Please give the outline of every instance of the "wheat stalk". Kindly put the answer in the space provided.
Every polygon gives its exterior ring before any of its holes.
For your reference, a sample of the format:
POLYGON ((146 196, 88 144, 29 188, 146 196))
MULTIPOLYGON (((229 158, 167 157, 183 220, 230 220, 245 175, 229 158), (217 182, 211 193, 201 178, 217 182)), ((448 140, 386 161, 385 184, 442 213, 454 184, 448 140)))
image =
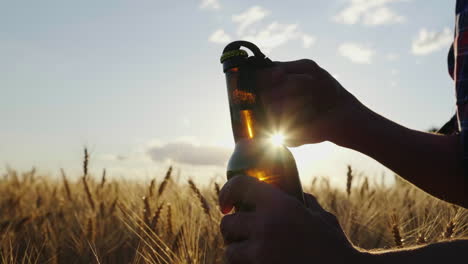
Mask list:
POLYGON ((455 231, 455 228, 456 224, 454 220, 452 218, 447 224, 445 228, 443 234, 442 232, 442 237, 446 239, 452 239, 455 231))
POLYGON ((118 202, 118 198, 116 197, 112 203, 109 209, 109 215, 113 214, 115 211, 116 206, 118 202))
POLYGON ((149 226, 150 224, 151 209, 148 197, 143 197, 142 199, 144 204, 143 217, 144 223, 149 226))
POLYGON ((64 188, 66 192, 66 194, 69 200, 70 201, 72 202, 73 201, 70 187, 64 170, 62 167, 61 169, 60 169, 63 181, 64 188))
POLYGON ((154 231, 156 231, 157 226, 160 216, 162 210, 164 206, 164 203, 161 203, 161 204, 156 210, 153 216, 151 221, 150 228, 154 231))
POLYGON ((16 222, 13 228, 14 232, 18 232, 22 229, 25 224, 31 220, 33 219, 29 216, 27 216, 22 218, 16 222))
POLYGON ((399 220, 395 209, 391 216, 391 231, 393 235, 394 242, 397 247, 403 247, 403 241, 400 230, 399 224, 399 220))
POLYGON ((104 168, 102 173, 101 182, 99 187, 101 188, 99 189, 103 189, 106 182, 106 169, 104 168))
POLYGON ((369 184, 368 179, 369 178, 365 177, 364 181, 361 186, 360 193, 361 198, 364 197, 365 193, 367 193, 369 189, 369 184))
POLYGON ((36 208, 38 209, 42 206, 43 200, 42 196, 39 194, 37 195, 36 204, 36 208))
POLYGON ((418 245, 422 245, 427 243, 427 238, 423 235, 425 234, 419 233, 417 239, 417 241, 416 241, 418 245))
MULTIPOLYGON (((31 178, 32 172, 21 173, 7 169, 6 174, 0 173, 0 262, 10 263, 25 262, 46 263, 88 263, 101 261, 105 263, 160 263, 171 264, 194 263, 222 263, 221 257, 224 249, 221 235, 218 229, 220 214, 215 214, 211 199, 217 198, 220 187, 214 179, 206 190, 193 178, 187 182, 176 181, 174 172, 170 168, 161 181, 153 179, 148 185, 142 186, 139 180, 110 180, 109 175, 102 169, 104 176, 94 181, 89 167, 87 175, 76 182, 61 169, 62 176, 57 181, 41 174, 31 178), (204 207, 205 202, 210 215, 208 219, 204 207), (95 207, 92 211, 92 200, 95 207)), ((316 176, 314 186, 304 186, 306 191, 313 188, 313 192, 330 211, 336 214, 350 240, 363 249, 411 246, 429 244, 432 240, 465 238, 468 233, 468 211, 462 207, 452 214, 452 207, 410 187, 399 188, 374 184, 371 176, 362 179, 352 167, 352 183, 347 194, 347 186, 337 189, 326 180, 316 176), (368 191, 368 182, 372 187, 368 191)), ((81 159, 79 166, 80 171, 84 163, 81 159)))
POLYGON ((172 171, 172 166, 170 166, 166 173, 165 177, 163 181, 159 187, 158 192, 158 197, 160 197, 164 191, 171 177, 172 171))
POLYGON ((87 148, 85 146, 84 150, 84 154, 83 167, 83 174, 85 178, 88 174, 89 155, 87 148))
POLYGON ((197 197, 200 202, 201 206, 203 209, 205 214, 209 216, 210 216, 210 208, 208 203, 204 196, 201 193, 201 192, 196 185, 190 178, 188 181, 190 188, 197 197))
POLYGON ((347 170, 347 176, 346 191, 349 197, 351 194, 351 187, 353 178, 352 169, 350 165, 348 165, 347 168, 348 172, 347 170))
POLYGON ((148 195, 149 197, 153 197, 154 191, 156 180, 153 178, 150 183, 150 185, 148 189, 148 195))
POLYGON ((105 215, 105 205, 103 201, 102 200, 99 204, 99 215, 100 217, 104 217, 105 215))
POLYGON ((185 232, 185 228, 183 224, 178 231, 176 235, 172 245, 171 247, 172 251, 176 253, 179 249, 181 246, 182 238, 185 232))
POLYGON ((219 184, 216 182, 214 184, 214 188, 217 200, 219 200, 220 188, 219 184))
POLYGON ((83 184, 85 193, 89 204, 93 211, 95 210, 95 203, 91 192, 86 178, 87 177, 83 176, 82 179, 83 184))
POLYGON ((173 234, 173 230, 172 215, 172 208, 170 203, 168 203, 167 206, 167 220, 168 228, 167 232, 170 236, 171 235, 173 234))
POLYGON ((95 237, 96 235, 94 222, 92 218, 90 217, 89 216, 87 223, 86 233, 86 237, 88 240, 89 241, 93 243, 95 241, 95 237))

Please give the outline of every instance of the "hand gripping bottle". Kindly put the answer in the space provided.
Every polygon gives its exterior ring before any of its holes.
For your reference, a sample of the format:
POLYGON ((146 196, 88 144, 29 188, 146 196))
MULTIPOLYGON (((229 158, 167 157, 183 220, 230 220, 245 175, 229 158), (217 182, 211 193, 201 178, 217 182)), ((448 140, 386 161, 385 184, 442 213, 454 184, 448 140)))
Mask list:
MULTIPOLYGON (((228 180, 240 174, 247 175, 275 186, 304 204, 303 192, 296 165, 293 155, 284 145, 274 145, 271 140, 272 130, 271 120, 275 120, 275 116, 267 116, 265 109, 262 105, 256 85, 257 72, 263 68, 275 66, 273 62, 264 55, 257 46, 249 42, 243 41, 236 41, 226 45, 221 58, 226 79, 232 128, 235 144, 235 149, 228 163, 227 172, 228 180), (254 55, 250 56, 241 47, 248 48, 254 55)), ((246 204, 241 206, 246 209, 246 204)))

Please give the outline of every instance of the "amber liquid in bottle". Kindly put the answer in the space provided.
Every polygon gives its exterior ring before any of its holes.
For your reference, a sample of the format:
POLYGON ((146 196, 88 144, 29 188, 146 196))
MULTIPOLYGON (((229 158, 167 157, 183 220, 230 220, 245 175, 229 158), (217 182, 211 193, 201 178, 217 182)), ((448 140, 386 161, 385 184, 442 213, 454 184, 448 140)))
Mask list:
POLYGON ((264 126, 264 118, 262 106, 254 88, 250 87, 241 87, 239 78, 242 73, 242 68, 237 67, 229 69, 225 72, 229 99, 232 127, 235 143, 235 149, 228 163, 227 172, 227 176, 228 180, 237 175, 242 174, 257 178, 259 180, 273 185, 304 203, 303 193, 295 161, 291 152, 284 145, 276 145, 272 143, 264 126))

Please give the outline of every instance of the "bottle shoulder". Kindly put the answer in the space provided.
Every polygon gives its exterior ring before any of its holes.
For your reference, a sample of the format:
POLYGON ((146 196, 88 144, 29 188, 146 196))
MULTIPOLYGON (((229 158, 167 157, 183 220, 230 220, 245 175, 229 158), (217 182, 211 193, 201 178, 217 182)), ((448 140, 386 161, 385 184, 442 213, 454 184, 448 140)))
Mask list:
POLYGON ((269 140, 257 139, 243 139, 237 141, 235 147, 228 164, 228 168, 236 169, 241 169, 270 166, 277 166, 274 164, 294 163, 295 165, 294 157, 287 147, 280 145, 274 145, 269 140))

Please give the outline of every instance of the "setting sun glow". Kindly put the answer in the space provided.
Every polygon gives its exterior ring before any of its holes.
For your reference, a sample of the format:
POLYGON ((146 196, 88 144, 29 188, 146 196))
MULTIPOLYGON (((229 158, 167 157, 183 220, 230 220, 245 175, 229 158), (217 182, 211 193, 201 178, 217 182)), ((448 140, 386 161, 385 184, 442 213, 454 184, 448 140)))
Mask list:
POLYGON ((272 135, 270 139, 273 144, 277 146, 280 146, 284 144, 284 135, 280 134, 281 133, 277 133, 273 135, 272 135))

